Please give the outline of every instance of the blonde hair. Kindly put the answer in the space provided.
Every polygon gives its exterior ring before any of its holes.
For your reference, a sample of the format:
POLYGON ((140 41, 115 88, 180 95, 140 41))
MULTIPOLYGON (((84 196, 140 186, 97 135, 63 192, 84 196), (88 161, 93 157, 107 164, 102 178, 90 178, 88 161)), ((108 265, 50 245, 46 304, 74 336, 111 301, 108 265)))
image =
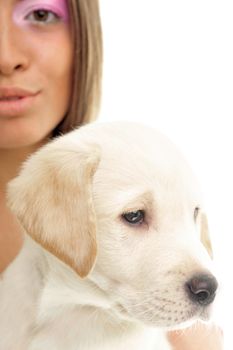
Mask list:
POLYGON ((102 68, 102 35, 98 0, 68 0, 71 22, 71 27, 72 37, 74 44, 73 73, 72 90, 69 110, 63 120, 54 131, 54 136, 65 133, 80 125, 85 124, 96 119, 100 103, 102 68))

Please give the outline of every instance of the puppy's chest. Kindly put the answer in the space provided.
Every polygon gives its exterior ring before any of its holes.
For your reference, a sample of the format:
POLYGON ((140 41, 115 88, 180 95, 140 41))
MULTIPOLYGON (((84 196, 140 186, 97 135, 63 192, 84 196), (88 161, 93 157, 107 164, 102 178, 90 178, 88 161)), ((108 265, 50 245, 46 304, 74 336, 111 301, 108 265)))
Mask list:
POLYGON ((84 317, 79 320, 74 318, 69 314, 63 314, 63 316, 48 325, 37 334, 33 341, 29 350, 42 350, 46 349, 55 350, 124 350, 128 349, 133 350, 171 350, 171 349, 163 333, 150 329, 141 329, 137 328, 128 330, 123 328, 123 325, 114 329, 113 325, 105 324, 96 323, 89 319, 84 317))
POLYGON ((29 350, 42 350, 46 349, 55 350, 124 350, 128 349, 133 350, 171 350, 163 332, 155 329, 143 327, 123 321, 114 319, 109 311, 103 308, 91 305, 82 305, 78 304, 78 294, 74 297, 73 292, 69 293, 69 289, 60 289, 59 293, 55 294, 53 288, 47 286, 42 296, 38 316, 38 331, 35 336, 29 350))

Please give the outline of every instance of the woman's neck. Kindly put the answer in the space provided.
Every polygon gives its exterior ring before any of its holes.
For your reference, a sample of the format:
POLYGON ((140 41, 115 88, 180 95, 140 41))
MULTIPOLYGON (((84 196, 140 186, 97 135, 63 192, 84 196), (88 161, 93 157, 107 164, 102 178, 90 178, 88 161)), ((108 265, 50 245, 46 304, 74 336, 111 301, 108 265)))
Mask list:
POLYGON ((19 172, 23 162, 33 153, 47 142, 49 140, 46 140, 34 145, 28 147, 24 147, 15 149, 0 149, 0 195, 5 193, 7 184, 10 180, 17 176, 19 172))
POLYGON ((17 176, 21 167, 23 162, 33 153, 44 144, 49 140, 47 139, 39 143, 32 146, 28 147, 13 149, 0 149, 0 275, 7 267, 16 256, 19 252, 23 244, 23 232, 17 220, 11 212, 7 207, 6 200, 6 195, 7 183, 12 179, 17 176))
POLYGON ((5 189, 7 183, 13 178, 17 175, 21 165, 28 156, 29 154, 28 152, 16 150, 0 150, 0 170, 1 168, 0 175, 0 189, 3 190, 5 189))
POLYGON ((16 256, 20 250, 23 244, 23 237, 22 230, 18 224, 17 220, 7 207, 6 200, 6 195, 7 183, 17 175, 21 166, 24 161, 32 152, 28 150, 24 149, 19 149, 13 150, 0 149, 0 274, 4 271, 11 262, 16 256))

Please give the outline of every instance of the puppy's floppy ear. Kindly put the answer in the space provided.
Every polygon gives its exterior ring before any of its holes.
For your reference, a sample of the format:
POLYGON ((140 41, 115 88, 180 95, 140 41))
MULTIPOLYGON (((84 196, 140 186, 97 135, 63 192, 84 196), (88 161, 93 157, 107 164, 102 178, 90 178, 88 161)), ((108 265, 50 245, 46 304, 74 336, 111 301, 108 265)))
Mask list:
POLYGON ((97 252, 96 235, 96 220, 92 196, 92 179, 100 159, 100 149, 94 145, 87 145, 73 144, 62 140, 64 137, 56 140, 44 147, 30 158, 25 164, 19 176, 10 182, 8 189, 8 204, 30 236, 45 248, 75 270, 81 277, 85 277, 89 273, 95 262, 97 252))
POLYGON ((212 246, 210 238, 209 233, 208 223, 206 214, 202 213, 201 214, 201 241, 204 246, 212 259, 213 259, 213 253, 212 246))

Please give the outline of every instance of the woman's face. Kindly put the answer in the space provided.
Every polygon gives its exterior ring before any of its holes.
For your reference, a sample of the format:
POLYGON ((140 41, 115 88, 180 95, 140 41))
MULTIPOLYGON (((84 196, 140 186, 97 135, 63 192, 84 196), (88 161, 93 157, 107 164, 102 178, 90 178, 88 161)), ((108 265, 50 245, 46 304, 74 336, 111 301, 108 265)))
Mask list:
POLYGON ((69 17, 67 5, 67 0, 0 0, 0 149, 26 147, 39 144, 49 136, 51 132, 63 118, 68 109, 71 90, 71 81, 73 50, 69 22, 69 17))

